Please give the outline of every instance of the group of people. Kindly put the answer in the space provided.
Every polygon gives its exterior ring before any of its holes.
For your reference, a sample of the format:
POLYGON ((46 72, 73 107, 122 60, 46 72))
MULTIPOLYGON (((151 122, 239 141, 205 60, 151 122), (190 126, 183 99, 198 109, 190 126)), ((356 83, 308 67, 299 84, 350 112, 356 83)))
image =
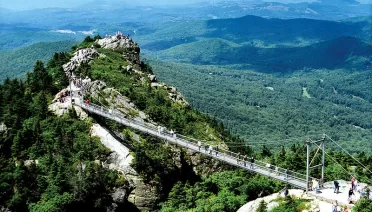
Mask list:
MULTIPOLYGON (((332 212, 338 212, 338 202, 339 201, 336 200, 332 201, 332 212)), ((345 206, 341 206, 341 208, 339 212, 349 212, 348 208, 345 206)))
MULTIPOLYGON (((351 187, 349 188, 348 195, 348 199, 349 203, 352 203, 357 200, 356 195, 354 194, 358 193, 360 198, 364 198, 369 199, 370 197, 370 189, 367 185, 362 183, 358 183, 357 179, 354 177, 352 177, 351 182, 351 187), (353 197, 354 195, 354 199, 353 197)), ((336 182, 338 183, 336 180, 335 183, 335 191, 337 190, 338 192, 338 187, 336 190, 336 182)))
MULTIPOLYGON (((215 152, 215 155, 218 156, 219 151, 219 147, 218 143, 214 148, 213 145, 205 144, 204 147, 204 149, 207 154, 208 151, 208 154, 212 155, 214 149, 215 152)), ((198 150, 201 151, 202 143, 201 141, 198 141, 197 146, 198 144, 198 150)))
POLYGON ((58 102, 64 103, 66 101, 65 98, 71 95, 71 92, 70 91, 67 91, 59 93, 59 95, 57 99, 58 102))
MULTIPOLYGON (((157 131, 159 135, 161 134, 165 134, 166 130, 166 128, 162 126, 157 126, 157 131)), ((170 131, 167 132, 174 138, 177 138, 177 135, 175 130, 171 129, 170 131)))
MULTIPOLYGON (((266 164, 266 167, 269 171, 269 175, 272 171, 272 164, 271 166, 270 162, 269 160, 266 164)), ((276 176, 279 176, 280 175, 279 171, 279 167, 278 166, 274 166, 275 168, 274 167, 275 172, 274 172, 276 176)), ((288 177, 288 171, 289 170, 285 169, 284 174, 284 179, 287 179, 288 177)))
MULTIPOLYGON (((126 39, 130 39, 130 35, 128 34, 126 35, 121 32, 122 31, 117 31, 115 35, 116 37, 120 39, 121 38, 126 39)), ((107 34, 106 33, 105 38, 110 38, 111 36, 107 34)))

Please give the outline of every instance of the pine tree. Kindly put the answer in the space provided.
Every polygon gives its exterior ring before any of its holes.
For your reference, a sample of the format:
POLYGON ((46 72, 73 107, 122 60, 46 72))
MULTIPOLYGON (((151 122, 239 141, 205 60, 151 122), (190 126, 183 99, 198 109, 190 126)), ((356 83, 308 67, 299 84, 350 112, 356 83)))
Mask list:
POLYGON ((267 212, 268 211, 267 208, 267 203, 263 200, 261 200, 257 209, 256 212, 267 212))

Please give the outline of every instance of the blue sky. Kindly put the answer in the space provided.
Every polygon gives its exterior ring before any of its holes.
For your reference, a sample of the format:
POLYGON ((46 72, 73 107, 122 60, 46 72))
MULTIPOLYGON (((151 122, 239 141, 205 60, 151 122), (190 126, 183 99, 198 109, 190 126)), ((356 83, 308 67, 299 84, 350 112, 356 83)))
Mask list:
MULTIPOLYGON (((74 7, 94 1, 92 0, 0 0, 0 7, 16 10, 20 10, 40 8, 53 7, 64 7, 69 8, 74 7)), ((181 4, 210 1, 219 1, 217 0, 115 0, 115 2, 123 2, 133 4, 147 5, 176 4, 181 4)), ((283 1, 307 1, 305 0, 278 0, 278 2, 283 1)))
MULTIPOLYGON (((68 8, 75 7, 92 1, 94 0, 0 0, 0 7, 16 10, 23 10, 39 8, 54 7, 63 7, 68 8)), ((217 0, 114 0, 118 2, 132 3, 144 5, 167 4, 186 4, 198 2, 213 1, 219 1, 217 0)), ((311 1, 315 1, 313 0, 269 0, 272 1, 286 3, 302 2, 311 1)), ((371 4, 372 0, 359 0, 359 1, 367 3, 368 2, 371 4)), ((268 0, 262 0, 265 1, 270 1, 268 0)))

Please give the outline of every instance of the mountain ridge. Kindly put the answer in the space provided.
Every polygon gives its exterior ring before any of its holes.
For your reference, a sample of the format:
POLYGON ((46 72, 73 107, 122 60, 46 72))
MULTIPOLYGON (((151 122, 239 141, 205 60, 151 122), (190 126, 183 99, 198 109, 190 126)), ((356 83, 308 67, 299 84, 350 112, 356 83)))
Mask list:
POLYGON ((240 45, 221 39, 211 39, 201 40, 194 43, 180 45, 152 55, 154 57, 171 61, 189 62, 194 64, 207 65, 248 64, 254 66, 259 71, 265 71, 265 66, 271 72, 285 72, 288 70, 294 70, 301 69, 305 67, 312 68, 325 68, 334 69, 342 67, 366 68, 370 67, 367 59, 354 63, 351 56, 357 59, 361 57, 371 58, 372 52, 372 45, 353 37, 341 37, 336 39, 319 43, 304 47, 286 48, 258 48, 247 45, 240 45), (201 47, 204 51, 198 51, 201 47), (303 55, 308 55, 304 59, 303 55), (270 68, 275 66, 275 70, 270 68))

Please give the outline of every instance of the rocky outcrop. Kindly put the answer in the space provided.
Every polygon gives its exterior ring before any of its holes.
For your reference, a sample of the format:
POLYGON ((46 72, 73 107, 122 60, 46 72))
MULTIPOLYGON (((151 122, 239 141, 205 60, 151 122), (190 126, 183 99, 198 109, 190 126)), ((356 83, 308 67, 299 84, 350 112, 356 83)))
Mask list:
POLYGON ((97 136, 101 140, 102 144, 112 151, 110 156, 107 161, 103 162, 103 166, 117 171, 125 178, 128 183, 126 187, 120 188, 115 190, 112 195, 113 199, 116 203, 123 203, 123 201, 129 201, 135 205, 141 210, 149 211, 153 209, 156 198, 156 192, 149 185, 145 184, 136 171, 130 165, 134 157, 130 154, 130 150, 118 141, 105 129, 98 124, 94 124, 91 131, 91 136, 97 136))
POLYGON ((129 49, 138 48, 138 44, 133 41, 132 39, 122 35, 116 35, 114 36, 108 36, 102 39, 97 40, 96 43, 97 43, 102 47, 100 48, 111 49, 118 49, 122 48, 129 49))
MULTIPOLYGON (((160 89, 162 88, 168 91, 168 96, 173 102, 177 102, 181 104, 181 105, 188 106, 189 104, 185 99, 181 93, 177 91, 177 90, 175 87, 169 86, 168 85, 164 83, 160 83, 151 81, 151 87, 156 89, 160 89)), ((156 76, 154 75, 149 75, 151 76, 156 76)), ((151 78, 154 79, 153 77, 151 78)))
POLYGON ((69 73, 70 71, 74 71, 80 64, 84 62, 87 63, 94 59, 95 58, 99 57, 100 54, 97 51, 95 47, 93 47, 89 48, 81 49, 75 52, 73 57, 71 58, 69 62, 63 65, 63 68, 66 73, 69 73))
POLYGON ((138 46, 138 44, 133 41, 133 40, 126 36, 119 34, 120 35, 112 36, 108 36, 102 39, 97 40, 96 43, 100 45, 102 48, 109 49, 119 50, 123 51, 123 57, 128 61, 129 61, 134 64, 140 64, 140 49, 138 46))
POLYGON ((112 88, 107 88, 105 83, 102 81, 97 80, 97 81, 88 82, 84 84, 85 92, 90 94, 94 100, 98 101, 101 105, 105 105, 109 108, 113 108, 122 114, 126 117, 133 119, 140 122, 151 122, 147 114, 137 109, 135 105, 131 102, 129 98, 120 94, 116 89, 112 88))

